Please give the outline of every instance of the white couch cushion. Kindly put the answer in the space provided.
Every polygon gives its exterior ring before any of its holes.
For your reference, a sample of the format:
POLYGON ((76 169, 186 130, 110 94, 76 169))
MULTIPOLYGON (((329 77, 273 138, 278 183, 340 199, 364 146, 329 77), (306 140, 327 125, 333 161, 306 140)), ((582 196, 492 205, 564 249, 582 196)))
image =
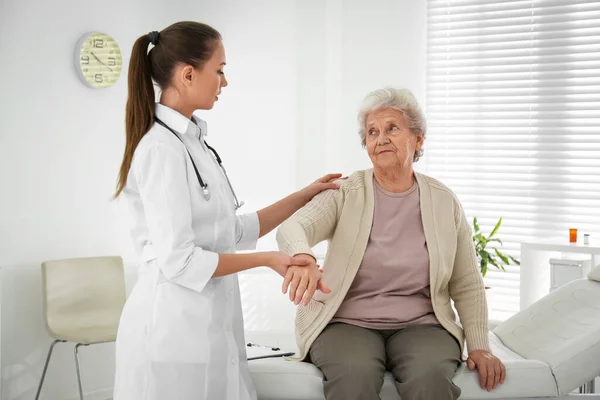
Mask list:
POLYGON ((462 391, 461 400, 476 399, 501 399, 521 397, 551 397, 557 395, 557 387, 551 371, 548 365, 540 361, 534 360, 526 360, 503 345, 502 341, 495 334, 490 333, 489 338, 493 353, 503 361, 507 371, 506 382, 490 393, 480 388, 478 374, 468 369, 464 362, 459 368, 453 380, 456 385, 460 387, 462 391))
POLYGON ((600 373, 600 283, 592 280, 582 279, 568 283, 560 287, 495 328, 493 332, 501 339, 503 343, 524 358, 540 360, 550 367, 557 383, 559 394, 564 395, 590 380, 600 373))
MULTIPOLYGON (((502 359, 507 369, 507 381, 494 391, 488 392, 480 388, 477 373, 467 369, 464 363, 456 373, 454 381, 462 390, 461 399, 493 399, 523 397, 549 397, 557 395, 557 388, 550 368, 543 362, 524 359, 504 346, 494 334, 490 332, 490 339, 494 353, 502 359)), ((275 358, 249 361, 249 366, 258 394, 259 400, 324 400, 322 385, 322 374, 314 365, 302 362, 287 361, 281 358, 275 358)), ((293 337, 253 332, 247 332, 247 341, 280 347, 283 351, 297 351, 293 342, 293 337)), ((392 375, 388 372, 384 379, 384 383, 381 393, 382 400, 399 400, 392 375)), ((249 356, 256 355, 249 350, 249 356)))

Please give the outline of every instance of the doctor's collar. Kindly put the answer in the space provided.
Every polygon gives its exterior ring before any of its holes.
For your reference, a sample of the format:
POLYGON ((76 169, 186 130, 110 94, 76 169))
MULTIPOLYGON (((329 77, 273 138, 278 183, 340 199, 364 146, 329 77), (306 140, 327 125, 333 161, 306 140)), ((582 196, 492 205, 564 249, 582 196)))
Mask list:
POLYGON ((197 138, 202 138, 206 136, 206 122, 192 114, 192 119, 188 118, 176 111, 166 106, 156 102, 155 115, 179 134, 191 135, 197 138))
POLYGON ((207 127, 207 122, 198 117, 194 115, 192 115, 192 120, 195 125, 199 127, 200 133, 200 137, 203 138, 207 136, 208 136, 207 127))

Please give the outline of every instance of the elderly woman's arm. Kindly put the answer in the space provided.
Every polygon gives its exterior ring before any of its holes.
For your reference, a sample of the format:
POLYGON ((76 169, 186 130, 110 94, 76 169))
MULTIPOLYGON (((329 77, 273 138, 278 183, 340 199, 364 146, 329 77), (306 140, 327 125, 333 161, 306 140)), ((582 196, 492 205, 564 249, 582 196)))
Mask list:
POLYGON ((276 237, 278 244, 280 250, 290 255, 307 254, 317 259, 311 249, 317 244, 332 237, 336 227, 343 201, 343 189, 336 190, 327 190, 315 196, 310 202, 282 224, 278 229, 276 237))
POLYGON ((284 294, 289 291, 289 299, 297 304, 307 305, 317 289, 325 293, 331 292, 321 279, 322 275, 316 262, 316 258, 311 248, 320 242, 331 238, 336 228, 343 201, 343 189, 329 190, 322 192, 316 196, 304 207, 282 224, 277 232, 276 238, 280 250, 288 254, 294 254, 308 259, 311 263, 306 267, 289 267, 281 289, 284 294))
POLYGON ((488 337, 488 318, 484 284, 478 266, 470 226, 459 202, 455 199, 455 220, 457 224, 457 249, 453 273, 449 282, 449 293, 455 304, 465 335, 469 356, 467 362, 468 368, 472 370, 477 369, 479 376, 480 386, 490 391, 496 388, 499 383, 504 383, 506 371, 502 362, 491 353, 488 337))
POLYGON ((460 204, 455 199, 455 220, 457 224, 457 248, 453 273, 449 282, 449 293, 454 303, 464 330, 468 351, 481 350, 490 351, 488 337, 487 308, 484 283, 478 267, 469 223, 460 204))

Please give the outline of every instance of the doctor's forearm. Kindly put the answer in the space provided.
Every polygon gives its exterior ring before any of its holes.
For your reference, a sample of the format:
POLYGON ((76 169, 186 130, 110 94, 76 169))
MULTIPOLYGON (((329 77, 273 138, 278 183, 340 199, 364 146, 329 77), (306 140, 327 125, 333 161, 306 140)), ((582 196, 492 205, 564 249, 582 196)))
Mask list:
POLYGON ((260 225, 259 237, 262 237, 270 232, 291 216, 308 202, 310 199, 305 198, 300 192, 296 192, 281 200, 257 212, 260 225))
POLYGON ((270 261, 271 253, 267 252, 255 252, 257 253, 241 254, 219 254, 219 259, 217 267, 212 277, 216 277, 228 275, 243 271, 249 269, 261 266, 268 266, 272 262, 270 261))

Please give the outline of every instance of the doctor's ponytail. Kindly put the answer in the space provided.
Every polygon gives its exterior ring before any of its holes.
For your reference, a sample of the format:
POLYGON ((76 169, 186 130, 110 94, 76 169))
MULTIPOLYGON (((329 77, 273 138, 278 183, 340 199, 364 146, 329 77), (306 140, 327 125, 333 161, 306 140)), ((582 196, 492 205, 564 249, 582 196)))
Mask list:
POLYGON ((159 32, 153 31, 138 38, 133 46, 128 73, 128 95, 125 119, 126 141, 124 155, 119 173, 115 197, 119 196, 125 186, 135 150, 143 137, 150 129, 153 123, 155 107, 155 99, 154 82, 161 89, 165 89, 170 84, 175 66, 181 63, 200 67, 212 57, 217 43, 221 39, 221 35, 213 28, 205 24, 185 21, 176 23, 159 32), (151 43, 155 46, 148 52, 148 48, 151 43))
POLYGON ((153 122, 155 102, 155 96, 152 79, 149 58, 147 54, 150 41, 149 35, 144 35, 137 39, 133 47, 128 74, 128 97, 126 107, 125 125, 126 131, 126 142, 124 155, 119 175, 115 197, 119 196, 125 185, 135 149, 144 135, 148 132, 153 122))

